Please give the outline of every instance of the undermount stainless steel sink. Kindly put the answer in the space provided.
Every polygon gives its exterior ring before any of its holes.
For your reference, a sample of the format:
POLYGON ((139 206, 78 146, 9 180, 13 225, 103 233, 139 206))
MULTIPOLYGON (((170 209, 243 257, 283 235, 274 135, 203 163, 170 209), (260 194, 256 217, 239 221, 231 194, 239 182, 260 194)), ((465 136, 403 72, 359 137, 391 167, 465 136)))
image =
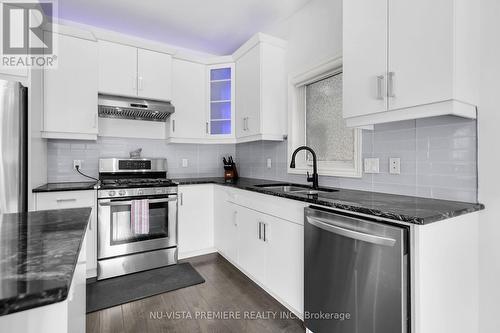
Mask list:
POLYGON ((305 188, 292 185, 277 185, 261 186, 257 185, 257 187, 265 188, 269 190, 274 190, 282 192, 297 192, 306 190, 305 188))
POLYGON ((320 188, 316 190, 309 186, 305 185, 283 183, 285 184, 266 184, 256 185, 256 187, 263 188, 273 191, 278 192, 295 194, 318 195, 324 193, 336 192, 339 190, 324 188, 320 188))

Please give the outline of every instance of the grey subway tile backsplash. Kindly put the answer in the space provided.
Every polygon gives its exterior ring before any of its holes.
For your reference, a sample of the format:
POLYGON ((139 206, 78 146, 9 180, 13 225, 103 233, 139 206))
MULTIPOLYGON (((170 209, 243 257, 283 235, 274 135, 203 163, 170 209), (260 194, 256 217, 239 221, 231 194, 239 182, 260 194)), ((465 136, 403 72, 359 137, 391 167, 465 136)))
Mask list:
MULTIPOLYGON (((452 200, 473 202, 477 201, 477 152, 476 121, 452 116, 446 116, 376 125, 373 131, 364 130, 362 141, 363 149, 362 154, 363 158, 371 157, 380 158, 380 174, 363 174, 361 178, 345 178, 320 176, 320 185, 328 186, 452 200), (401 175, 393 175, 389 173, 389 157, 401 157, 401 175)), ((143 148, 143 157, 166 157, 170 178, 223 176, 222 156, 233 155, 237 161, 239 176, 301 183, 305 183, 305 175, 287 174, 288 164, 287 142, 260 141, 231 145, 165 144, 163 140, 108 138, 100 138, 94 142, 84 141, 48 140, 48 182, 77 181, 86 180, 72 169, 74 159, 83 160, 82 171, 94 177, 98 176, 98 159, 102 157, 127 157, 130 151, 139 148, 143 148), (188 159, 188 167, 182 167, 182 158, 188 159), (266 167, 268 157, 272 162, 271 168, 266 167)))
MULTIPOLYGON (((344 178, 320 176, 320 185, 415 196, 473 202, 477 201, 477 174, 476 121, 452 116, 445 116, 404 121, 376 125, 373 131, 363 130, 363 158, 371 157, 380 158, 380 174, 363 174, 361 178, 344 178), (389 157, 399 157, 401 161, 401 175, 389 174, 389 157)), ((287 174, 287 142, 250 142, 236 145, 236 155, 241 176, 305 183, 305 175, 287 174), (266 161, 270 156, 273 164, 272 169, 267 169, 266 161)))
POLYGON ((73 168, 73 159, 83 160, 81 171, 93 177, 98 177, 98 158, 113 157, 126 158, 133 149, 142 148, 142 157, 158 157, 167 158, 168 176, 172 178, 223 176, 222 156, 230 155, 235 156, 235 145, 207 145, 185 144, 167 144, 162 140, 122 138, 99 138, 96 142, 65 140, 48 140, 48 182, 86 181, 86 178, 78 174, 73 168), (188 167, 182 167, 182 158, 188 159, 188 167))

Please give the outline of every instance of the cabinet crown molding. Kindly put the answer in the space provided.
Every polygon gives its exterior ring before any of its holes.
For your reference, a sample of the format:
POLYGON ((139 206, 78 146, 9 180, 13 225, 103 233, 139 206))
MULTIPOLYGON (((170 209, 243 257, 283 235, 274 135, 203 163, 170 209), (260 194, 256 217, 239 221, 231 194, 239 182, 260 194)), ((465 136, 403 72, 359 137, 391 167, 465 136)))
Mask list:
POLYGON ((258 32, 260 33, 257 33, 235 51, 232 56, 233 60, 236 61, 244 55, 250 50, 254 47, 260 43, 265 43, 286 49, 288 42, 282 39, 258 32))

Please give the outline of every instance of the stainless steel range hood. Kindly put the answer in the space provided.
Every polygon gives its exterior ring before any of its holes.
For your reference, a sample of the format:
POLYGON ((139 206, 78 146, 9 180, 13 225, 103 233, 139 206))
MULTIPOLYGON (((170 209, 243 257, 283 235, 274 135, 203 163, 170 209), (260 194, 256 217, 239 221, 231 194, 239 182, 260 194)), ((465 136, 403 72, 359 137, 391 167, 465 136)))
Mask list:
POLYGON ((174 113, 175 109, 173 105, 169 102, 164 101, 150 100, 143 99, 101 94, 98 94, 98 109, 99 117, 109 118, 132 119, 136 120, 157 121, 165 122, 170 114, 174 113))

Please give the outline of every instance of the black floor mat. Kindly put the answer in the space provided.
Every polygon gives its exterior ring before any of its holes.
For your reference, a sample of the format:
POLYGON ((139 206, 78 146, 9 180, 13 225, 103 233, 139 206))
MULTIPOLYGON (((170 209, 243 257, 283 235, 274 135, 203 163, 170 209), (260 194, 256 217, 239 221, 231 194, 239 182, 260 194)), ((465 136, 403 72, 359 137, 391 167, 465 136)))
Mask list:
POLYGON ((198 284, 206 282, 202 276, 192 267, 190 263, 179 264, 127 275, 94 282, 87 284, 86 295, 86 311, 89 313, 158 294, 198 284))

